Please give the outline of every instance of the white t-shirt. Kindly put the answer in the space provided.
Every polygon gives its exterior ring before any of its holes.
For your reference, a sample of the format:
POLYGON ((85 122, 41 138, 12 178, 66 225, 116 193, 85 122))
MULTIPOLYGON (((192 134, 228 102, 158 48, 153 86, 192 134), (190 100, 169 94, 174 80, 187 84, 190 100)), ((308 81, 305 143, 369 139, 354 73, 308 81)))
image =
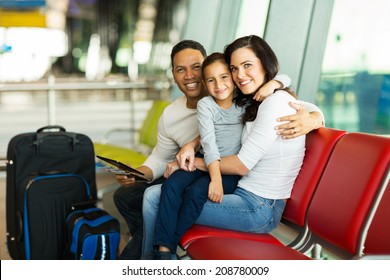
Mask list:
POLYGON ((146 160, 143 165, 149 167, 153 172, 153 179, 157 179, 163 175, 166 168, 167 163, 172 162, 182 146, 196 138, 199 134, 197 115, 197 110, 187 108, 186 103, 187 100, 185 96, 181 96, 166 107, 159 120, 158 127, 157 143, 151 154, 146 160))
POLYGON ((294 114, 297 112, 287 104, 290 101, 296 102, 296 99, 285 91, 279 90, 264 100, 259 107, 256 119, 252 122, 246 123, 243 133, 242 144, 238 157, 241 161, 250 171, 243 177, 239 181, 238 186, 264 198, 273 199, 285 199, 290 197, 291 192, 294 182, 302 164, 305 151, 305 136, 301 136, 293 139, 284 139, 276 133, 274 129, 279 123, 275 120, 279 117, 294 114))

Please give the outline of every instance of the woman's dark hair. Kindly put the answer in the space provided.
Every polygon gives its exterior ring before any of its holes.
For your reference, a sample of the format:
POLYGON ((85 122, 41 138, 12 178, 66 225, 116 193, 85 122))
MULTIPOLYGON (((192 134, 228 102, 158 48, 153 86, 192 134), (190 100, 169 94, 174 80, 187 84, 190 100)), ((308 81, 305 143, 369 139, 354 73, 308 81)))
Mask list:
MULTIPOLYGON (((231 62, 231 57, 233 52, 241 48, 247 48, 253 51, 256 56, 260 60, 263 67, 265 71, 265 76, 263 85, 271 80, 275 77, 279 70, 279 65, 278 60, 275 54, 267 42, 258 36, 254 35, 250 35, 252 36, 247 36, 236 39, 235 41, 225 47, 224 52, 224 56, 229 66, 231 62)), ((258 108, 261 102, 253 100, 253 95, 244 95, 238 88, 237 91, 236 103, 246 106, 246 111, 242 121, 245 123, 249 121, 253 121, 256 117, 258 108)), ((291 90, 287 89, 288 92, 294 96, 291 90)))

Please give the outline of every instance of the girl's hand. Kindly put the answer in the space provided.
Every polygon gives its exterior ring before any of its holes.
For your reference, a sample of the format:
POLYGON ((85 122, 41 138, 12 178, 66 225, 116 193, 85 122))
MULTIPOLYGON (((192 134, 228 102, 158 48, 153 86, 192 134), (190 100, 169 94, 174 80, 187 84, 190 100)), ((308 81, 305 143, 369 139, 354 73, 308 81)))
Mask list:
POLYGON ((180 168, 186 171, 192 171, 196 170, 194 166, 195 152, 193 141, 189 143, 184 145, 180 150, 176 156, 176 159, 178 163, 180 168))
POLYGON ((209 185, 208 194, 208 198, 212 201, 217 203, 221 203, 223 198, 223 187, 220 181, 219 183, 212 181, 211 181, 209 185))
POLYGON ((262 86, 255 94, 253 98, 254 99, 257 101, 262 101, 269 96, 273 94, 275 90, 283 87, 283 85, 279 82, 275 80, 271 80, 262 86))

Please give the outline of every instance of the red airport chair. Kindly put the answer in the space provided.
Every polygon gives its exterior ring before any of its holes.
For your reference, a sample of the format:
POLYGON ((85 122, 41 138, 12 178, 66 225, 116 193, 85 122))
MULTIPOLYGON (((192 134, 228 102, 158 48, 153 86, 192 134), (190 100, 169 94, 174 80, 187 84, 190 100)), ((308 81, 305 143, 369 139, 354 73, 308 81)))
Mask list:
MULTIPOLYGON (((362 258, 367 259, 390 259, 390 197, 390 183, 388 183, 387 187, 384 193, 379 202, 379 205, 375 213, 372 221, 368 230, 367 236, 365 240, 362 258)), ((390 176, 390 173, 387 175, 390 176)))
MULTIPOLYGON (((314 245, 318 244, 334 252, 342 259, 356 258, 363 256, 364 239, 371 224, 371 229, 381 227, 373 217, 378 208, 378 217, 383 217, 388 224, 388 208, 378 202, 382 193, 386 193, 384 197, 388 202, 388 194, 385 190, 389 183, 390 142, 389 138, 361 133, 349 133, 342 137, 336 145, 328 162, 322 176, 309 208, 307 222, 309 233, 305 243, 297 249, 286 246, 282 246, 259 241, 241 239, 229 237, 207 237, 196 240, 187 247, 187 253, 191 259, 278 259, 282 260, 293 259, 311 259, 306 255, 314 245)), ((384 235, 382 240, 372 240, 370 236, 365 244, 368 250, 376 251, 385 241, 388 247, 389 235, 384 235)))
MULTIPOLYGON (((308 134, 306 138, 306 148, 304 161, 299 174, 295 182, 291 196, 287 203, 282 219, 282 223, 286 224, 294 229, 297 233, 296 239, 288 245, 293 247, 298 246, 307 234, 307 230, 305 226, 307 215, 307 210, 316 188, 333 149, 335 145, 347 132, 323 127, 308 134)), ((252 240, 282 245, 284 244, 271 234, 263 234, 249 233, 198 225, 194 225, 182 237, 179 244, 185 250, 190 243, 200 238, 215 236, 252 240)))

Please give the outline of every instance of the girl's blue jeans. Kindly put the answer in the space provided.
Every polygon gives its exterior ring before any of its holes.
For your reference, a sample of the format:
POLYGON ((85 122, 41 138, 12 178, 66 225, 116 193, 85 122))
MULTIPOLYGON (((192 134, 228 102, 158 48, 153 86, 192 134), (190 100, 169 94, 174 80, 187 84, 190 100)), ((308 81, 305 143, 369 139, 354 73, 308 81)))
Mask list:
MULTIPOLYGON (((196 224, 246 232, 261 233, 268 233, 275 229, 279 223, 285 207, 285 200, 277 199, 267 199, 256 195, 241 188, 236 188, 233 194, 224 195, 222 203, 215 203, 208 200, 204 205, 201 213, 196 222, 196 224)), ((145 191, 143 203, 144 227, 143 250, 143 256, 153 250, 153 243, 155 228, 155 224, 159 206, 161 191, 161 185, 156 185, 149 188, 145 191)))
MULTIPOLYGON (((182 236, 197 220, 202 210, 204 205, 208 199, 208 190, 210 182, 210 178, 209 173, 198 170, 191 172, 187 172, 182 170, 178 170, 171 175, 162 185, 161 190, 160 204, 155 227, 154 238, 154 245, 168 247, 172 253, 176 253, 177 244, 182 236)), ((236 175, 223 175, 222 180, 223 190, 225 194, 231 194, 236 189, 238 181, 240 177, 236 175)))

